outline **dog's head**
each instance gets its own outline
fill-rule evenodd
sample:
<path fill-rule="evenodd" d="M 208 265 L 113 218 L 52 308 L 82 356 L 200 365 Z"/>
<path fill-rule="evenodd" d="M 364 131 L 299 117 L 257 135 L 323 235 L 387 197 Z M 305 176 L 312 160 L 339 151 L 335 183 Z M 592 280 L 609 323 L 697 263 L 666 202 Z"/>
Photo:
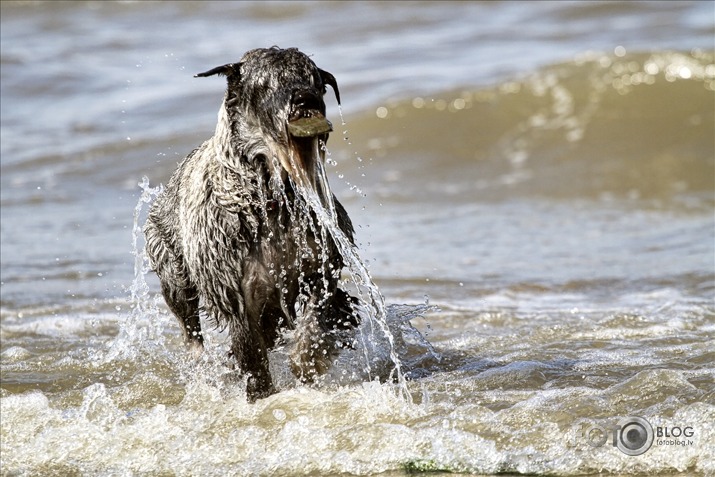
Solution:
<path fill-rule="evenodd" d="M 227 77 L 228 86 L 225 104 L 232 133 L 232 140 L 240 150 L 240 154 L 251 160 L 277 159 L 285 172 L 298 184 L 315 188 L 318 161 L 324 161 L 324 149 L 320 146 L 326 142 L 333 127 L 325 115 L 325 104 L 323 100 L 327 84 L 332 87 L 339 105 L 340 99 L 337 83 L 333 75 L 317 67 L 309 57 L 295 48 L 284 49 L 273 48 L 248 51 L 239 62 L 223 65 L 197 75 L 203 77 L 219 74 Z"/>

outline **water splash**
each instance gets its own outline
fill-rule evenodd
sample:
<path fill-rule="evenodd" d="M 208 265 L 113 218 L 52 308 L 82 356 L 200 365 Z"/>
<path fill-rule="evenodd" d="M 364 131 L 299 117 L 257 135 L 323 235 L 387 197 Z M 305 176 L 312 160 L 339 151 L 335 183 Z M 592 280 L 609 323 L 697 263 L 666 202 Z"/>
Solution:
<path fill-rule="evenodd" d="M 159 344 L 163 329 L 158 318 L 161 314 L 157 302 L 157 297 L 152 298 L 145 276 L 151 269 L 148 258 L 141 240 L 143 236 L 142 225 L 144 223 L 145 209 L 163 190 L 163 186 L 151 187 L 148 179 L 145 175 L 139 185 L 142 191 L 134 211 L 132 234 L 132 248 L 131 252 L 134 257 L 134 279 L 129 289 L 130 312 L 120 329 L 119 335 L 113 340 L 106 355 L 101 358 L 104 363 L 120 358 L 127 358 L 135 356 L 137 350 L 136 343 L 152 343 Z M 152 318 L 147 324 L 147 318 Z"/>
<path fill-rule="evenodd" d="M 427 299 L 423 305 L 400 305 L 396 304 L 388 305 L 387 310 L 389 323 L 397 330 L 393 334 L 402 337 L 402 341 L 425 350 L 420 359 L 428 358 L 433 360 L 438 363 L 442 361 L 442 356 L 432 345 L 422 332 L 412 325 L 411 321 L 419 317 L 424 318 L 424 314 L 440 311 L 439 307 L 432 305 L 430 305 Z"/>
<path fill-rule="evenodd" d="M 294 229 L 293 238 L 298 240 L 303 255 L 298 259 L 316 258 L 322 262 L 324 286 L 326 290 L 329 276 L 340 276 L 340 270 L 335 270 L 330 266 L 328 252 L 330 243 L 334 244 L 342 257 L 348 277 L 341 280 L 342 287 L 353 294 L 358 300 L 355 311 L 361 324 L 356 331 L 362 356 L 364 377 L 369 380 L 380 378 L 397 382 L 397 393 L 411 400 L 393 334 L 388 323 L 388 313 L 384 298 L 372 278 L 367 267 L 360 257 L 355 246 L 339 225 L 337 209 L 322 158 L 328 151 L 322 141 L 315 141 L 313 155 L 316 159 L 316 177 L 309 179 L 300 174 L 297 181 L 289 177 L 290 186 L 296 193 L 296 198 L 289 200 L 282 179 L 281 163 L 276 157 L 271 162 L 273 179 L 269 183 L 274 198 L 287 205 L 291 225 Z M 295 304 L 296 314 L 300 317 L 310 299 L 310 291 L 307 286 L 300 286 L 307 291 Z M 319 257 L 313 257 L 312 247 L 307 241 L 308 235 L 316 241 Z M 295 159 L 290 157 L 291 165 L 298 171 Z M 301 274 L 300 283 L 306 283 Z M 284 309 L 289 305 L 283 302 Z"/>

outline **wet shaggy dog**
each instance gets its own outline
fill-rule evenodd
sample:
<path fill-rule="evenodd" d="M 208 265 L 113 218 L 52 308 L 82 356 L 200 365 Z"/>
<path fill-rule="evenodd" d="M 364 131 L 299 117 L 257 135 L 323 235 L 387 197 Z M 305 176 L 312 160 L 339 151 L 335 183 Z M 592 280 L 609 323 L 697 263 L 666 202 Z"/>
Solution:
<path fill-rule="evenodd" d="M 200 313 L 229 330 L 232 356 L 247 379 L 247 394 L 251 401 L 275 392 L 268 365 L 268 351 L 281 342 L 283 330 L 295 330 L 290 362 L 293 373 L 306 383 L 327 370 L 340 348 L 349 343 L 358 319 L 354 309 L 356 300 L 337 286 L 344 261 L 336 242 L 305 197 L 317 197 L 346 239 L 353 243 L 353 227 L 347 214 L 320 176 L 325 158 L 325 144 L 332 128 L 325 116 L 324 95 L 329 84 L 340 102 L 336 79 L 299 50 L 274 48 L 248 51 L 239 62 L 221 66 L 195 76 L 223 75 L 228 84 L 214 135 L 184 159 L 150 209 L 144 229 L 148 258 L 160 281 L 165 301 L 182 325 L 187 342 L 197 351 L 203 348 Z"/>

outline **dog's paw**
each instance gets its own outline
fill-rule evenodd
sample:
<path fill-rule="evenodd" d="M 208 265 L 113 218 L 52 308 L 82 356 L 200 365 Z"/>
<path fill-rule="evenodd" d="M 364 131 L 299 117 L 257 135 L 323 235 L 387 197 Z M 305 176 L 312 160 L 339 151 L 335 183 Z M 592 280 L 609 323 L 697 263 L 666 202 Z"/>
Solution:
<path fill-rule="evenodd" d="M 314 382 L 318 376 L 325 374 L 328 370 L 332 363 L 332 356 L 323 348 L 315 346 L 306 351 L 294 353 L 291 357 L 291 370 L 295 377 L 299 379 L 301 383 L 310 384 Z"/>
<path fill-rule="evenodd" d="M 204 349 L 203 345 L 200 341 L 193 340 L 188 343 L 189 353 L 191 357 L 194 361 L 198 361 L 202 357 Z"/>

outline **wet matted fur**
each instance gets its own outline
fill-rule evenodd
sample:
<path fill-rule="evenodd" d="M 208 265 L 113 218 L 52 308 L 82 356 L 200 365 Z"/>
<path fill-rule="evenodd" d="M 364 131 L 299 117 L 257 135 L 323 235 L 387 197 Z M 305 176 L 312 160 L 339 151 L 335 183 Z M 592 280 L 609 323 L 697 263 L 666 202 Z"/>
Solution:
<path fill-rule="evenodd" d="M 189 344 L 196 350 L 204 348 L 199 316 L 202 311 L 219 326 L 229 328 L 232 355 L 247 378 L 248 399 L 253 400 L 275 392 L 268 365 L 268 352 L 280 341 L 282 329 L 295 329 L 294 348 L 290 356 L 293 373 L 306 382 L 327 370 L 340 347 L 349 341 L 358 320 L 354 308 L 355 299 L 337 286 L 344 263 L 335 241 L 302 197 L 310 190 L 325 204 L 330 204 L 338 228 L 352 243 L 354 230 L 345 210 L 317 174 L 325 158 L 324 146 L 332 129 L 325 116 L 324 95 L 329 84 L 340 101 L 336 79 L 299 50 L 273 48 L 248 51 L 239 62 L 221 66 L 196 76 L 225 75 L 228 85 L 214 135 L 184 159 L 150 209 L 145 229 L 147 255 L 159 278 L 166 303 L 179 320 Z"/>

